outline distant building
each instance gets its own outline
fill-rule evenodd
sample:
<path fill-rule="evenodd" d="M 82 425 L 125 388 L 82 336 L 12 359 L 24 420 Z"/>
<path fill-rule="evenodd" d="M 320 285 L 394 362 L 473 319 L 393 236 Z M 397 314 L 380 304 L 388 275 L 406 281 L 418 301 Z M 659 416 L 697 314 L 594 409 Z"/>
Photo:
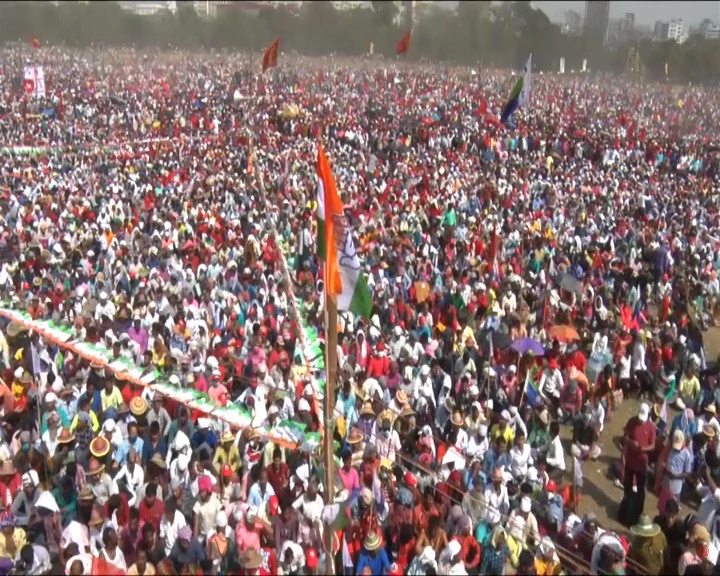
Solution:
<path fill-rule="evenodd" d="M 720 25 L 716 22 L 709 19 L 704 19 L 699 26 L 698 32 L 704 39 L 709 40 L 716 40 L 720 39 Z"/>
<path fill-rule="evenodd" d="M 177 9 L 176 3 L 174 0 L 170 1 L 165 0 L 149 1 L 130 1 L 129 0 L 119 2 L 120 6 L 124 9 L 140 15 L 151 15 L 156 14 L 164 10 L 169 10 L 174 13 Z"/>
<path fill-rule="evenodd" d="M 357 9 L 365 7 L 365 2 L 362 0 L 342 0 L 340 1 L 331 1 L 333 8 L 339 11 L 344 11 Z"/>
<path fill-rule="evenodd" d="M 655 40 L 663 42 L 671 40 L 681 44 L 687 39 L 687 35 L 685 32 L 684 24 L 682 19 L 675 19 L 668 22 L 658 21 L 655 24 L 654 36 Z"/>
<path fill-rule="evenodd" d="M 610 0 L 588 0 L 585 4 L 584 35 L 586 38 L 604 45 L 607 40 L 610 6 Z"/>

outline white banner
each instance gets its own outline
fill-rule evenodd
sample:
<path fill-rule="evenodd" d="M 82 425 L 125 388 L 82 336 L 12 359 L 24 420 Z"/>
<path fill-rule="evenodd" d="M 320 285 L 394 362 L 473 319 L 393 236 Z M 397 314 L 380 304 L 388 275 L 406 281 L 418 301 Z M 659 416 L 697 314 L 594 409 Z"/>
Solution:
<path fill-rule="evenodd" d="M 560 74 L 564 74 L 565 72 L 565 58 L 561 56 L 560 61 L 559 68 L 559 72 Z"/>
<path fill-rule="evenodd" d="M 28 66 L 24 68 L 24 79 L 23 86 L 27 94 L 39 98 L 44 98 L 46 94 L 44 74 L 44 69 L 40 66 Z"/>

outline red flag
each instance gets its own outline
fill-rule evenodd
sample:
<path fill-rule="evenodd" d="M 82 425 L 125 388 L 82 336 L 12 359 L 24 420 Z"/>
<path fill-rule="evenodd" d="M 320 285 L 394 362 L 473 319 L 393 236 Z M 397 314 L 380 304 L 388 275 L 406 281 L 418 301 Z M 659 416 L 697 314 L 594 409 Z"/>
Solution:
<path fill-rule="evenodd" d="M 40 42 L 38 38 L 33 36 L 32 43 L 33 48 L 40 48 Z"/>
<path fill-rule="evenodd" d="M 276 67 L 277 63 L 279 46 L 279 38 L 276 38 L 268 47 L 265 51 L 263 55 L 262 64 L 262 70 L 263 72 L 270 68 Z"/>
<path fill-rule="evenodd" d="M 397 44 L 396 49 L 396 54 L 406 54 L 409 50 L 410 47 L 411 31 L 408 30 L 402 37 Z"/>

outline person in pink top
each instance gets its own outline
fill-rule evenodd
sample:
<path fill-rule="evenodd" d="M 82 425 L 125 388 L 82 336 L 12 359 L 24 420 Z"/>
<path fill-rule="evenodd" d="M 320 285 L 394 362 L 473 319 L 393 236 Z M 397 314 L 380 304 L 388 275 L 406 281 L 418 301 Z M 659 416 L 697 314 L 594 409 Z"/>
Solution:
<path fill-rule="evenodd" d="M 352 453 L 348 448 L 342 452 L 343 465 L 338 470 L 338 474 L 342 482 L 344 489 L 351 493 L 356 490 L 360 490 L 360 484 L 359 475 L 357 469 L 352 466 Z"/>
<path fill-rule="evenodd" d="M 238 553 L 242 553 L 250 549 L 258 550 L 260 547 L 260 537 L 256 527 L 257 509 L 253 507 L 250 507 L 246 510 L 244 519 L 238 522 L 235 531 L 236 549 Z"/>
<path fill-rule="evenodd" d="M 208 394 L 212 402 L 218 405 L 223 405 L 227 403 L 228 390 L 220 380 L 220 372 L 216 370 L 213 374 L 208 391 Z"/>

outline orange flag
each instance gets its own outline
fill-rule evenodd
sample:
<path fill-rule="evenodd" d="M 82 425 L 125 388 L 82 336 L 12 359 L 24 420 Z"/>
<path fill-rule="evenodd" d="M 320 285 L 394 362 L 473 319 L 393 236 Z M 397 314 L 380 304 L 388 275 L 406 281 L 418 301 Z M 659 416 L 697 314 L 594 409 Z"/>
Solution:
<path fill-rule="evenodd" d="M 40 42 L 38 38 L 33 36 L 32 43 L 33 48 L 40 48 Z"/>
<path fill-rule="evenodd" d="M 277 63 L 279 46 L 279 38 L 276 38 L 268 47 L 265 51 L 263 55 L 262 64 L 262 70 L 263 72 L 270 68 L 276 67 Z"/>
<path fill-rule="evenodd" d="M 408 30 L 402 37 L 397 44 L 396 49 L 396 54 L 405 54 L 409 51 L 410 45 L 411 35 L 411 31 Z"/>
<path fill-rule="evenodd" d="M 343 291 L 343 286 L 337 259 L 335 222 L 332 214 L 343 214 L 344 208 L 336 187 L 333 173 L 324 151 L 322 144 L 318 143 L 317 173 L 321 182 L 322 205 L 324 209 L 322 216 L 325 225 L 324 236 L 324 244 L 326 248 L 326 254 L 325 287 L 328 295 L 340 295 Z"/>

